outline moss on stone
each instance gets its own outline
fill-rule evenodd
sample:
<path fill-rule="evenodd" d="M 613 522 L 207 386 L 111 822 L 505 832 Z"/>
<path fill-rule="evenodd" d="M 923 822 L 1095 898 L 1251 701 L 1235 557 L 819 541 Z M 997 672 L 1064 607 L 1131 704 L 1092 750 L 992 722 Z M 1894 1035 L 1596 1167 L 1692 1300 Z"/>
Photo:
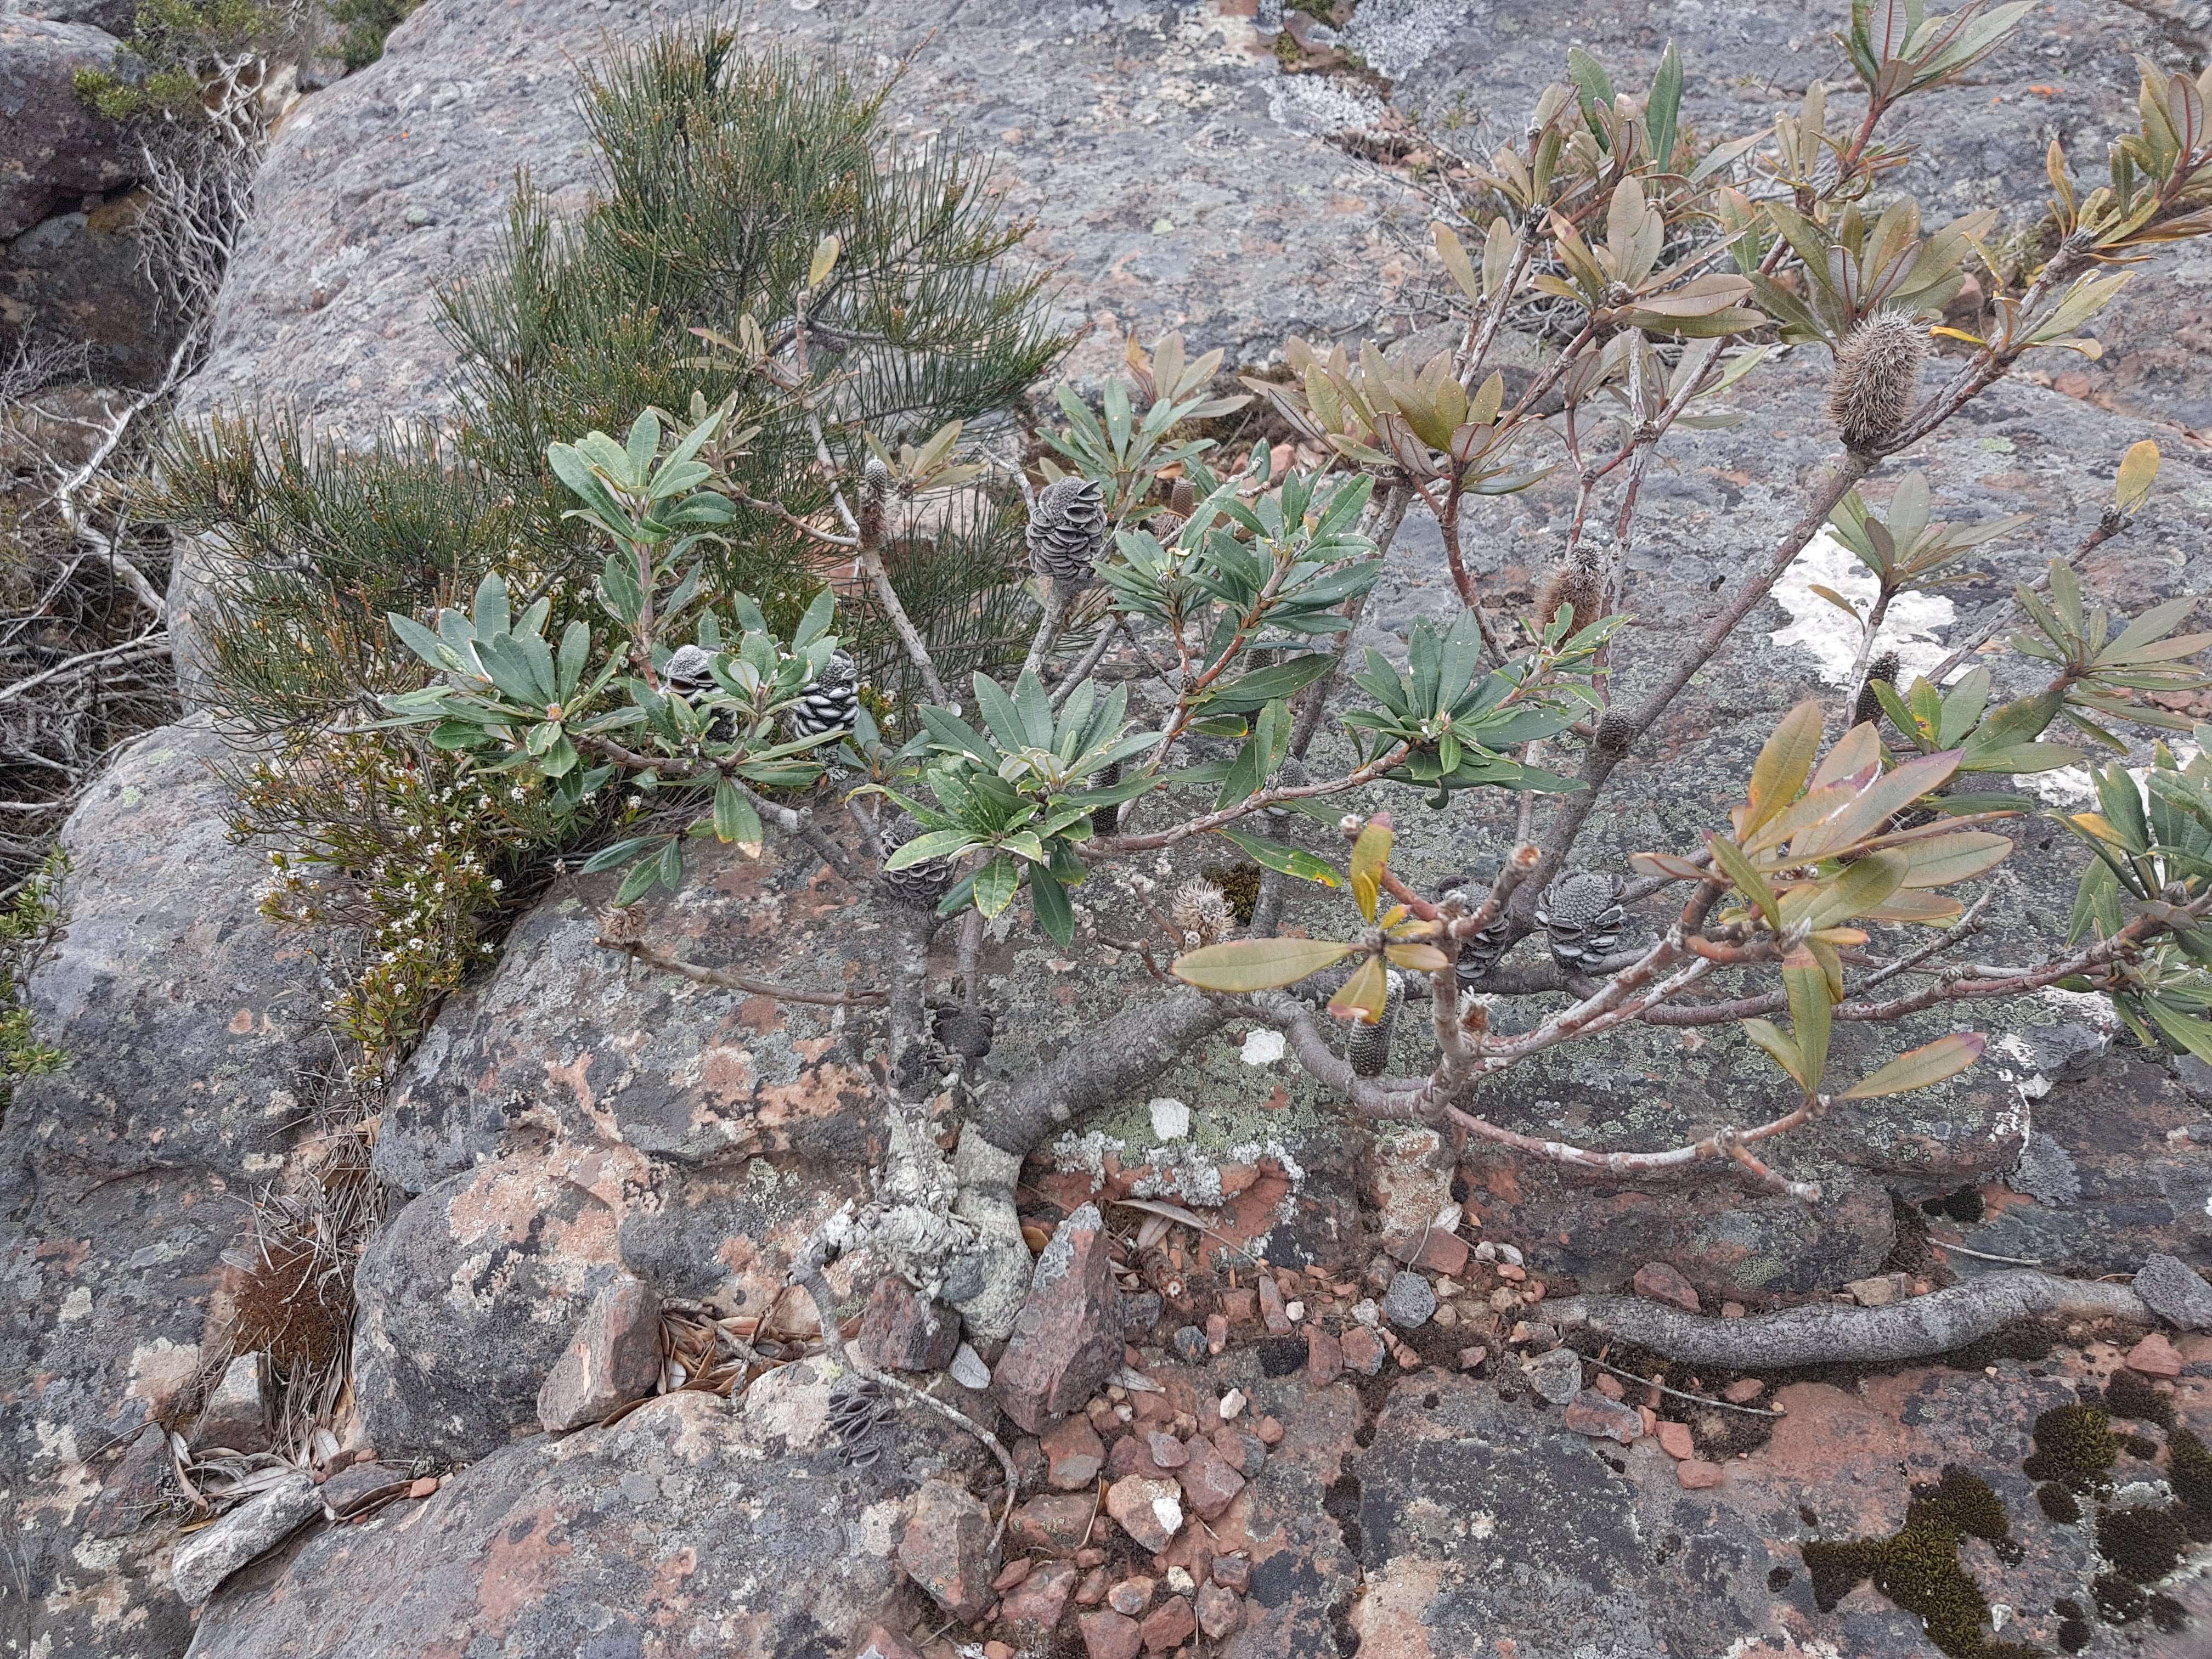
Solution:
<path fill-rule="evenodd" d="M 2176 1419 L 2172 1401 L 2145 1380 L 2129 1371 L 2118 1371 L 2106 1386 L 2105 1400 L 2112 1415 L 2118 1419 L 2149 1421 L 2169 1431 L 2175 1427 Z"/>
<path fill-rule="evenodd" d="M 2039 1486 L 2036 1494 L 2039 1504 L 2046 1517 L 2055 1522 L 2071 1523 L 2081 1518 L 2080 1507 L 2073 1493 L 2061 1483 L 2051 1481 Z"/>
<path fill-rule="evenodd" d="M 1818 1609 L 1829 1613 L 1853 1588 L 1872 1577 L 1881 1564 L 1888 1540 L 1862 1540 L 1836 1542 L 1808 1542 L 1802 1547 L 1802 1553 L 1810 1580 Z"/>
<path fill-rule="evenodd" d="M 1261 885 L 1261 872 L 1256 865 L 1248 863 L 1207 867 L 1203 872 L 1223 893 L 1227 899 L 1237 921 L 1241 925 L 1249 925 L 1255 913 Z"/>
<path fill-rule="evenodd" d="M 2009 1517 L 2001 1499 L 1984 1480 L 1957 1465 L 1946 1466 L 1938 1480 L 1914 1490 L 1904 1527 L 1890 1539 L 1806 1544 L 1802 1551 L 1820 1609 L 1829 1612 L 1857 1583 L 1869 1579 L 1891 1601 L 1923 1619 L 1929 1641 L 1950 1659 L 2022 1659 L 2035 1650 L 1990 1640 L 1988 1601 L 1977 1583 L 1959 1561 L 1959 1544 L 1966 1537 L 1983 1538 L 2002 1549 L 2011 1540 Z"/>
<path fill-rule="evenodd" d="M 2193 1520 L 2212 1524 L 2212 1452 L 2191 1430 L 2176 1429 L 2168 1438 L 2168 1480 L 2183 1507 Z"/>
<path fill-rule="evenodd" d="M 2189 1544 L 2188 1534 L 2177 1505 L 2106 1510 L 2098 1520 L 2097 1538 L 2100 1551 L 2123 1577 L 2137 1584 L 2154 1583 L 2174 1570 Z"/>
<path fill-rule="evenodd" d="M 2104 1407 L 2075 1402 L 2048 1409 L 2037 1418 L 2033 1431 L 2036 1449 L 2021 1465 L 2025 1473 L 2039 1481 L 2059 1481 L 2078 1493 L 2105 1484 L 2118 1449 L 2111 1431 L 2111 1413 Z"/>

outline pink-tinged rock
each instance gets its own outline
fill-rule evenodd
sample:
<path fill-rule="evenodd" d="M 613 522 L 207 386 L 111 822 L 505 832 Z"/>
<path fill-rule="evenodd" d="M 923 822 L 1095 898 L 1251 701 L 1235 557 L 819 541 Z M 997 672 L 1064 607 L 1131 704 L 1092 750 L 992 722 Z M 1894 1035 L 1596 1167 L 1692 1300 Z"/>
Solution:
<path fill-rule="evenodd" d="M 1090 1487 L 1103 1465 L 1104 1446 L 1088 1419 L 1079 1414 L 1069 1417 L 1047 1431 L 1041 1438 L 1040 1448 L 1047 1466 L 1046 1478 L 1051 1486 L 1064 1492 Z"/>
<path fill-rule="evenodd" d="M 1211 1578 L 1213 1583 L 1233 1591 L 1242 1592 L 1249 1587 L 1251 1564 L 1248 1557 L 1239 1554 L 1213 1556 L 1211 1565 Z"/>
<path fill-rule="evenodd" d="M 1223 1459 L 1249 1480 L 1256 1477 L 1266 1467 L 1267 1447 L 1256 1436 L 1234 1425 L 1224 1425 L 1212 1431 L 1208 1437 Z"/>
<path fill-rule="evenodd" d="M 1317 1322 L 1309 1322 L 1305 1331 L 1308 1351 L 1308 1380 L 1314 1388 L 1324 1387 L 1336 1380 L 1344 1370 L 1344 1358 L 1341 1346 L 1338 1339 L 1321 1328 Z"/>
<path fill-rule="evenodd" d="M 1078 1627 L 1085 1644 L 1087 1659 L 1138 1659 L 1142 1651 L 1142 1638 L 1137 1621 L 1107 1607 L 1079 1616 Z"/>
<path fill-rule="evenodd" d="M 1158 1463 L 1152 1455 L 1148 1433 L 1139 1431 L 1124 1435 L 1115 1439 L 1109 1447 L 1105 1467 L 1106 1478 L 1111 1482 L 1131 1475 L 1141 1475 L 1161 1479 L 1172 1479 L 1171 1472 Z"/>
<path fill-rule="evenodd" d="M 1146 1444 L 1153 1462 L 1162 1469 L 1179 1469 L 1189 1461 L 1189 1455 L 1182 1441 L 1171 1433 L 1161 1431 L 1153 1431 L 1146 1437 Z"/>
<path fill-rule="evenodd" d="M 1707 1461 L 1692 1458 L 1676 1464 L 1678 1480 L 1683 1488 L 1692 1490 L 1702 1490 L 1719 1486 L 1723 1482 L 1725 1473 L 1720 1465 Z"/>
<path fill-rule="evenodd" d="M 1742 1377 L 1729 1383 L 1723 1391 L 1723 1398 L 1733 1403 L 1744 1404 L 1756 1399 L 1763 1392 L 1765 1385 L 1762 1380 L 1755 1377 Z"/>
<path fill-rule="evenodd" d="M 1231 1324 L 1249 1322 L 1257 1317 L 1257 1291 L 1250 1287 L 1239 1287 L 1223 1291 L 1221 1297 L 1221 1310 L 1225 1321 Z"/>
<path fill-rule="evenodd" d="M 1018 1505 L 1009 1519 L 1009 1536 L 1016 1547 L 1055 1555 L 1069 1554 L 1085 1543 L 1092 1519 L 1096 1500 L 1087 1494 L 1045 1494 Z"/>
<path fill-rule="evenodd" d="M 1189 1505 L 1202 1519 L 1211 1521 L 1220 1516 L 1246 1485 L 1243 1477 L 1221 1455 L 1210 1440 L 1195 1437 L 1187 1444 L 1188 1462 L 1175 1472 Z"/>
<path fill-rule="evenodd" d="M 1671 1456 L 1678 1460 L 1688 1460 L 1696 1456 L 1692 1431 L 1686 1424 L 1672 1420 L 1664 1420 L 1657 1425 L 1656 1437 L 1662 1449 Z"/>
<path fill-rule="evenodd" d="M 1124 1320 L 1109 1259 L 1104 1226 L 1097 1206 L 1085 1204 L 1061 1223 L 1036 1262 L 1030 1291 L 1005 1353 L 994 1373 L 993 1391 L 1010 1418 L 1028 1432 L 1037 1433 L 1096 1395 L 1121 1360 Z"/>
<path fill-rule="evenodd" d="M 1188 1600 L 1178 1595 L 1168 1599 L 1141 1621 L 1140 1635 L 1146 1651 L 1157 1654 L 1171 1653 L 1197 1632 L 1198 1625 Z"/>
<path fill-rule="evenodd" d="M 1229 1328 L 1229 1320 L 1224 1314 L 1217 1313 L 1208 1316 L 1205 1325 L 1209 1354 L 1220 1355 L 1225 1349 Z"/>
<path fill-rule="evenodd" d="M 1567 1427 L 1593 1437 L 1609 1437 L 1626 1444 L 1632 1443 L 1642 1435 L 1642 1419 L 1638 1411 L 1622 1402 L 1613 1401 L 1592 1389 L 1584 1389 L 1567 1406 L 1563 1418 Z"/>
<path fill-rule="evenodd" d="M 939 1479 L 924 1481 L 901 1538 L 896 1555 L 901 1567 L 944 1611 L 963 1621 L 974 1621 L 992 1604 L 992 1585 L 998 1565 L 991 1516 L 986 1505 L 965 1489 Z"/>
<path fill-rule="evenodd" d="M 1280 1289 L 1271 1276 L 1263 1276 L 1259 1282 L 1258 1291 L 1261 1316 L 1266 1329 L 1273 1335 L 1284 1335 L 1291 1333 L 1293 1325 L 1287 1314 L 1285 1302 Z"/>
<path fill-rule="evenodd" d="M 659 1380 L 661 1363 L 659 1299 L 637 1276 L 620 1270 L 599 1291 L 540 1388 L 538 1397 L 538 1416 L 544 1429 L 556 1433 L 598 1421 L 621 1406 L 651 1394 Z"/>
<path fill-rule="evenodd" d="M 1108 1513 L 1141 1548 L 1154 1553 L 1164 1551 L 1183 1523 L 1182 1496 L 1176 1481 L 1140 1475 L 1130 1475 L 1115 1482 L 1108 1490 L 1105 1504 Z"/>
<path fill-rule="evenodd" d="M 1470 1255 L 1470 1247 L 1455 1233 L 1432 1228 L 1397 1236 L 1385 1242 L 1389 1253 L 1407 1266 L 1426 1269 L 1455 1278 L 1462 1275 Z"/>
<path fill-rule="evenodd" d="M 950 1364 L 959 1346 L 962 1322 L 957 1313 L 921 1294 L 894 1273 L 878 1281 L 855 1340 L 862 1358 L 882 1370 L 935 1370 Z"/>
<path fill-rule="evenodd" d="M 1097 1607 L 1103 1602 L 1109 1591 L 1108 1574 L 1104 1566 L 1091 1567 L 1084 1576 L 1074 1594 L 1073 1599 L 1077 1606 L 1089 1607 Z"/>
<path fill-rule="evenodd" d="M 1692 1312 L 1701 1311 L 1698 1294 L 1680 1270 L 1666 1263 L 1651 1262 L 1637 1270 L 1632 1285 L 1637 1296 Z"/>
<path fill-rule="evenodd" d="M 1115 1583 L 1107 1592 L 1107 1603 L 1113 1610 L 1132 1618 L 1140 1617 L 1152 1605 L 1157 1582 L 1150 1577 L 1139 1575 Z"/>
<path fill-rule="evenodd" d="M 1345 1331 L 1339 1341 L 1345 1367 L 1369 1377 L 1376 1375 L 1382 1364 L 1385 1350 L 1380 1336 L 1366 1326 L 1354 1326 Z"/>
<path fill-rule="evenodd" d="M 993 1590 L 1002 1595 L 1024 1583 L 1034 1570 L 1035 1561 L 1030 1557 L 1022 1557 L 1006 1564 L 992 1581 Z"/>
<path fill-rule="evenodd" d="M 1019 1624 L 1036 1631 L 1052 1631 L 1075 1589 L 1075 1580 L 1083 1571 L 1073 1562 L 1044 1562 L 1012 1590 L 997 1610 L 1007 1624 Z"/>
<path fill-rule="evenodd" d="M 1272 1447 L 1280 1444 L 1285 1436 L 1285 1429 L 1279 1419 L 1271 1414 L 1261 1418 L 1254 1426 L 1254 1431 L 1263 1444 Z"/>
<path fill-rule="evenodd" d="M 1479 1370 L 1486 1364 L 1489 1358 L 1487 1347 L 1477 1345 L 1462 1348 L 1458 1355 L 1461 1370 L 1471 1371 Z"/>
<path fill-rule="evenodd" d="M 1215 1582 L 1201 1585 L 1196 1592 L 1194 1610 L 1199 1627 L 1210 1641 L 1219 1642 L 1235 1631 L 1243 1621 L 1243 1601 L 1234 1591 Z"/>
<path fill-rule="evenodd" d="M 922 1659 L 919 1650 L 908 1638 L 880 1622 L 871 1622 L 860 1633 L 850 1652 L 849 1659 Z"/>
<path fill-rule="evenodd" d="M 1592 1385 L 1596 1390 L 1608 1398 L 1618 1401 L 1625 1398 L 1625 1389 L 1620 1381 L 1608 1373 L 1601 1372 L 1595 1378 Z"/>
<path fill-rule="evenodd" d="M 2169 1378 L 2178 1376 L 2183 1369 L 2183 1358 L 2163 1333 L 2154 1331 L 2146 1336 L 2128 1352 L 2124 1362 L 2127 1368 L 2142 1375 Z"/>

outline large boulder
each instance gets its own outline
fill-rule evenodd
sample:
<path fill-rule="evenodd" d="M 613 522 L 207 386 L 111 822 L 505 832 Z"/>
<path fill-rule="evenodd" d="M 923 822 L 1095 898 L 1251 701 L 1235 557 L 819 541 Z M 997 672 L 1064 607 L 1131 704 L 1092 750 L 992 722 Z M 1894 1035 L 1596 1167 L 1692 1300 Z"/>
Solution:
<path fill-rule="evenodd" d="M 11 1499 L 18 1589 L 0 1602 L 0 1638 L 27 1650 L 173 1656 L 189 1632 L 185 1612 L 160 1575 L 167 1528 L 164 1427 L 185 1425 L 216 1355 L 202 1346 L 221 1308 L 222 1253 L 240 1231 L 244 1203 L 279 1168 L 302 1110 L 297 1091 L 322 994 L 305 936 L 276 930 L 255 915 L 264 865 L 225 839 L 226 793 L 208 768 L 224 750 L 203 721 L 155 732 L 131 746 L 76 808 L 61 837 L 74 866 L 63 890 L 68 931 L 26 987 L 40 1036 L 70 1054 L 67 1070 L 18 1083 L 0 1128 L 0 1213 L 9 1224 L 0 1264 L 0 1480 Z"/>
<path fill-rule="evenodd" d="M 0 16 L 0 243 L 11 240 L 57 211 L 82 208 L 82 198 L 103 196 L 136 179 L 137 155 L 124 125 L 99 114 L 79 96 L 71 81 L 78 70 L 112 69 L 118 46 L 114 37 L 91 25 L 13 15 Z"/>
<path fill-rule="evenodd" d="M 319 1530 L 229 1579 L 206 1610 L 192 1638 L 191 1659 L 313 1659 L 428 1653 L 836 1655 L 890 1595 L 902 1511 L 897 1480 L 884 1465 L 849 1469 L 836 1449 L 769 1454 L 722 1399 L 681 1392 L 642 1407 L 615 1426 L 507 1446 L 444 1482 L 434 1495 L 358 1526 Z"/>

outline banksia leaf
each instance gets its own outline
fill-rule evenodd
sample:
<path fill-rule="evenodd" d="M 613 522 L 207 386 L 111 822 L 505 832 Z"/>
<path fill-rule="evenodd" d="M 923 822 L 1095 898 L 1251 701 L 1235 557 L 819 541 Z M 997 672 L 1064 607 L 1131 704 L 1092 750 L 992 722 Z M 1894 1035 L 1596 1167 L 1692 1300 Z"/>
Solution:
<path fill-rule="evenodd" d="M 1357 947 L 1346 943 L 1296 939 L 1267 939 L 1229 941 L 1204 947 L 1176 960 L 1171 970 L 1176 977 L 1201 989 L 1237 994 L 1290 985 L 1351 955 Z"/>
<path fill-rule="evenodd" d="M 1856 452 L 1871 450 L 1903 425 L 1911 410 L 1927 342 L 1923 330 L 1906 314 L 1894 312 L 1878 314 L 1858 325 L 1837 349 L 1828 409 L 1848 447 Z"/>

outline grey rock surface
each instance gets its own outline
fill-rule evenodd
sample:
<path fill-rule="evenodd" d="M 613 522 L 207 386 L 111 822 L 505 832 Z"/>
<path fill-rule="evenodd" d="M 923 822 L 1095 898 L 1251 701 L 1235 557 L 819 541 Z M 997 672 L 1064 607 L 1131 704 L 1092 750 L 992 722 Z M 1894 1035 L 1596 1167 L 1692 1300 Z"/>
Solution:
<path fill-rule="evenodd" d="M 99 114 L 79 97 L 71 82 L 78 70 L 112 68 L 118 44 L 112 35 L 88 24 L 0 14 L 0 242 L 9 241 L 59 211 L 79 209 L 85 196 L 102 196 L 133 180 L 136 154 L 122 125 Z"/>
<path fill-rule="evenodd" d="M 0 237 L 0 343 L 28 335 L 83 343 L 91 348 L 94 375 L 109 384 L 150 385 L 158 380 L 182 332 L 175 319 L 162 307 L 144 273 L 135 227 L 143 198 L 140 191 L 125 188 L 104 196 L 71 198 L 65 211 L 54 213 L 10 240 Z"/>
<path fill-rule="evenodd" d="M 1393 1324 L 1405 1330 L 1415 1329 L 1425 1324 L 1437 1310 L 1437 1298 L 1428 1279 L 1420 1274 L 1402 1270 L 1395 1274 L 1381 1304 L 1383 1316 Z"/>
<path fill-rule="evenodd" d="M 71 1056 L 63 1072 L 17 1082 L 0 1134 L 0 1480 L 15 1508 L 15 1591 L 0 1603 L 0 1631 L 23 1647 L 116 1656 L 174 1655 L 187 1638 L 185 1614 L 161 1571 L 161 1530 L 141 1530 L 165 1503 L 166 1474 L 137 1467 L 140 1449 L 161 1446 L 149 1422 L 186 1427 L 198 1401 L 201 1346 L 246 1198 L 280 1166 L 301 1114 L 300 1073 L 318 1058 L 311 1035 L 323 992 L 304 937 L 271 928 L 255 915 L 264 861 L 224 839 L 225 794 L 208 768 L 225 752 L 204 722 L 189 722 L 139 739 L 86 794 L 62 835 L 74 867 L 63 890 L 68 931 L 26 987 L 40 1036 Z M 88 1600 L 81 1532 L 101 1505 L 100 1595 Z"/>
<path fill-rule="evenodd" d="M 1525 1374 L 1538 1394 L 1552 1404 L 1564 1406 L 1574 1399 L 1582 1389 L 1582 1359 L 1580 1354 L 1570 1348 L 1561 1347 L 1545 1352 L 1525 1367 Z"/>
<path fill-rule="evenodd" d="M 891 1590 L 901 1498 L 887 1474 L 846 1469 L 835 1452 L 773 1455 L 750 1438 L 722 1399 L 682 1392 L 645 1406 L 615 1426 L 506 1446 L 446 1480 L 432 1498 L 386 1512 L 364 1527 L 321 1530 L 232 1578 L 210 1603 L 192 1638 L 191 1659 L 345 1659 L 446 1650 L 594 1655 L 709 1652 L 749 1656 L 836 1654 Z"/>
<path fill-rule="evenodd" d="M 308 1470 L 297 1470 L 228 1512 L 178 1547 L 172 1561 L 172 1579 L 178 1595 L 188 1607 L 201 1607 L 228 1577 L 281 1543 L 306 1522 L 323 1513 L 323 1498 Z"/>
<path fill-rule="evenodd" d="M 2212 1331 L 2212 1286 L 2185 1263 L 2169 1255 L 2152 1254 L 2134 1277 L 2131 1286 L 2156 1313 L 2185 1331 Z"/>

